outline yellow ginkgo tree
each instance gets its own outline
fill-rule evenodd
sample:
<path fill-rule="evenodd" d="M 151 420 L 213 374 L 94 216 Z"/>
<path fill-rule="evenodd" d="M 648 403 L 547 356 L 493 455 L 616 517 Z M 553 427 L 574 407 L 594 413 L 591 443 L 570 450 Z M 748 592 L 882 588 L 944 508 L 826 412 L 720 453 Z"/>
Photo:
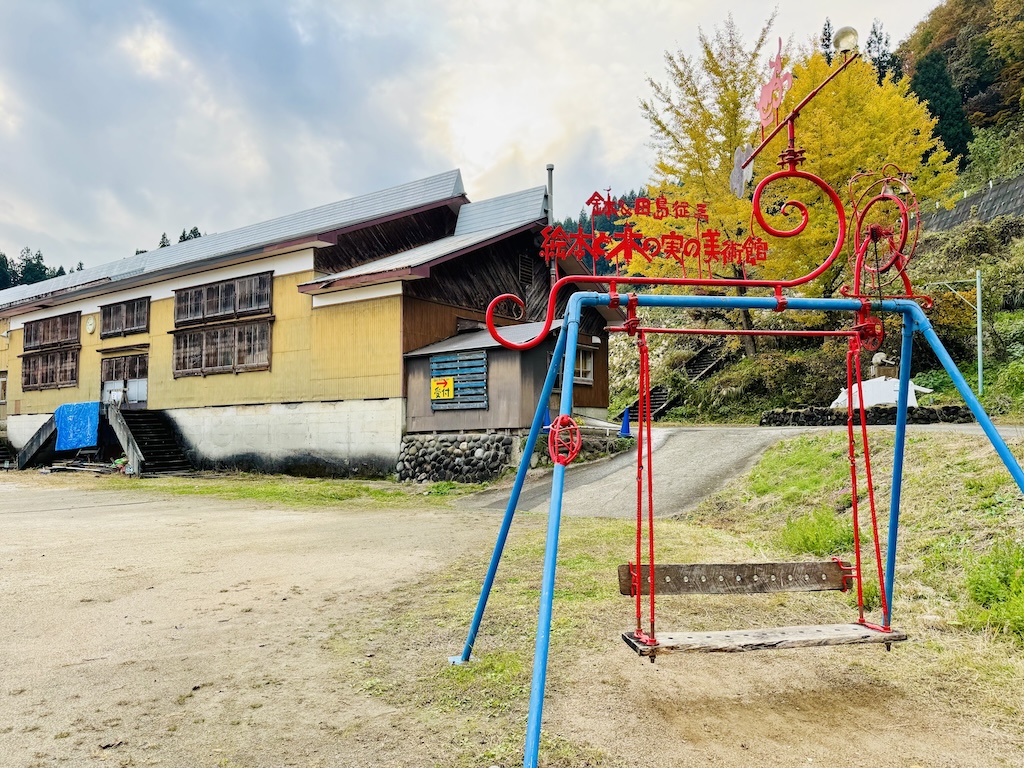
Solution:
<path fill-rule="evenodd" d="M 763 177 L 778 170 L 779 155 L 787 146 L 785 129 L 754 160 L 753 177 L 743 186 L 743 197 L 733 194 L 736 149 L 760 143 L 762 133 L 756 96 L 769 77 L 770 18 L 749 48 L 745 46 L 731 17 L 710 37 L 699 31 L 700 57 L 666 53 L 668 83 L 649 81 L 653 96 L 641 101 L 641 108 L 652 129 L 656 159 L 649 195 L 706 204 L 709 219 L 704 225 L 737 242 L 753 236 L 764 238 L 770 247 L 767 259 L 743 267 L 748 277 L 788 279 L 807 274 L 830 254 L 837 241 L 838 223 L 833 204 L 810 182 L 785 180 L 769 185 L 761 204 L 769 224 L 783 231 L 793 228 L 799 214 L 790 207 L 787 217 L 780 214 L 783 202 L 792 197 L 808 207 L 808 226 L 797 238 L 774 238 L 752 225 L 750 191 Z M 955 180 L 955 164 L 934 134 L 935 120 L 909 90 L 909 83 L 885 78 L 880 84 L 871 62 L 860 60 L 852 62 L 802 109 L 796 123 L 796 148 L 806 150 L 800 169 L 817 175 L 838 192 L 849 214 L 847 185 L 855 174 L 897 165 L 924 206 L 943 197 Z M 781 119 L 844 63 L 838 56 L 830 66 L 820 52 L 807 52 L 791 63 L 791 85 L 778 110 Z M 832 296 L 849 278 L 845 250 L 826 273 L 799 290 L 809 296 Z M 631 273 L 653 275 L 681 274 L 681 268 L 672 261 L 637 259 L 630 264 Z M 680 226 L 677 220 L 643 221 L 644 234 L 657 236 Z M 741 267 L 724 261 L 708 264 L 719 277 L 740 277 Z M 781 43 L 776 56 L 777 67 L 782 61 Z"/>

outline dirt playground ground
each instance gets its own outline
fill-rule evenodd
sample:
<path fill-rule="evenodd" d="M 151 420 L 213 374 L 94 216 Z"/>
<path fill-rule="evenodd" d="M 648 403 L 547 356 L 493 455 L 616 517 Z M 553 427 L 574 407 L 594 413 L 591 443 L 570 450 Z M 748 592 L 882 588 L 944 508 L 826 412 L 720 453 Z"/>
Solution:
<path fill-rule="evenodd" d="M 328 642 L 339 626 L 358 625 L 382 594 L 442 568 L 454 558 L 478 552 L 483 572 L 499 518 L 493 511 L 440 507 L 300 510 L 204 498 L 87 489 L 70 480 L 11 474 L 0 480 L 0 766 L 42 766 L 431 766 L 445 763 L 416 709 L 384 702 L 353 683 L 354 664 Z M 857 658 L 878 648 L 686 657 L 686 663 L 642 664 L 625 650 L 613 627 L 605 650 L 582 658 L 576 668 L 553 671 L 544 722 L 545 731 L 612 755 L 612 765 L 731 766 L 1024 766 L 1021 733 L 973 716 L 971 703 L 951 695 L 914 697 L 858 668 Z"/>

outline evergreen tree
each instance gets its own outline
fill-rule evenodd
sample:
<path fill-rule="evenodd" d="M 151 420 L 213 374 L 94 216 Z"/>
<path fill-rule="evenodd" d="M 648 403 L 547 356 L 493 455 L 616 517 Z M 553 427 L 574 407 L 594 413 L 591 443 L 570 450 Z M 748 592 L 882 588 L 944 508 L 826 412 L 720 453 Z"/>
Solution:
<path fill-rule="evenodd" d="M 918 61 L 910 86 L 914 93 L 926 103 L 929 111 L 938 121 L 935 131 L 951 154 L 960 157 L 962 163 L 968 152 L 968 144 L 973 138 L 972 131 L 965 115 L 960 95 L 954 87 L 947 68 L 945 55 L 939 50 L 933 50 Z"/>
<path fill-rule="evenodd" d="M 898 58 L 890 50 L 890 36 L 884 32 L 882 22 L 876 18 L 873 23 L 865 45 L 865 53 L 867 57 L 873 64 L 878 74 L 878 83 L 882 84 L 887 74 L 891 73 L 894 79 L 899 79 Z"/>
<path fill-rule="evenodd" d="M 833 42 L 833 28 L 829 17 L 826 17 L 820 39 L 821 50 L 828 64 L 831 65 L 834 57 Z"/>
<path fill-rule="evenodd" d="M 0 250 L 0 291 L 11 287 L 15 284 L 16 276 L 13 266 L 9 261 L 7 256 Z"/>
<path fill-rule="evenodd" d="M 160 248 L 167 247 L 171 244 L 167 236 L 166 232 L 164 232 L 161 237 L 158 246 Z"/>
<path fill-rule="evenodd" d="M 200 238 L 202 235 L 198 228 L 194 226 L 189 233 L 189 239 L 195 239 Z"/>
<path fill-rule="evenodd" d="M 20 257 L 16 263 L 17 283 L 23 285 L 33 284 L 57 275 L 46 267 L 41 252 L 37 250 L 34 255 L 28 246 L 21 250 Z"/>

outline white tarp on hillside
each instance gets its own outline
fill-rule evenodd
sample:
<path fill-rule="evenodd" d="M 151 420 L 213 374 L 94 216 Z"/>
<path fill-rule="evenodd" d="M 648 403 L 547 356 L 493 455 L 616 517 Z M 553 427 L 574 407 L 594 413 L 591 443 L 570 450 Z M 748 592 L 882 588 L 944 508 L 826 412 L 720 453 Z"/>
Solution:
<path fill-rule="evenodd" d="M 896 405 L 899 391 L 899 379 L 884 376 L 862 381 L 865 408 L 877 405 Z M 918 407 L 916 392 L 931 393 L 933 390 L 915 385 L 911 380 L 909 392 L 908 407 Z M 830 408 L 847 408 L 847 389 L 843 388 L 836 400 L 832 402 Z M 855 407 L 859 407 L 858 386 L 853 385 L 853 401 Z"/>

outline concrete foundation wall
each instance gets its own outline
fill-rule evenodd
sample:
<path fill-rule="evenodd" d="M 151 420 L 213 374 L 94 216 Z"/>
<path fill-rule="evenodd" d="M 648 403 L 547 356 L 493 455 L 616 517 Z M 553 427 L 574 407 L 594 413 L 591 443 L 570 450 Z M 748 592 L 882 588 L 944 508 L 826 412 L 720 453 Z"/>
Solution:
<path fill-rule="evenodd" d="M 403 398 L 175 409 L 165 411 L 174 423 L 191 458 L 198 467 L 222 468 L 321 475 L 356 475 L 383 476 L 393 472 L 400 452 L 405 415 Z"/>
<path fill-rule="evenodd" d="M 9 415 L 7 421 L 7 438 L 15 450 L 20 451 L 35 433 L 50 417 L 52 413 L 40 413 L 42 414 L 19 415 Z"/>

